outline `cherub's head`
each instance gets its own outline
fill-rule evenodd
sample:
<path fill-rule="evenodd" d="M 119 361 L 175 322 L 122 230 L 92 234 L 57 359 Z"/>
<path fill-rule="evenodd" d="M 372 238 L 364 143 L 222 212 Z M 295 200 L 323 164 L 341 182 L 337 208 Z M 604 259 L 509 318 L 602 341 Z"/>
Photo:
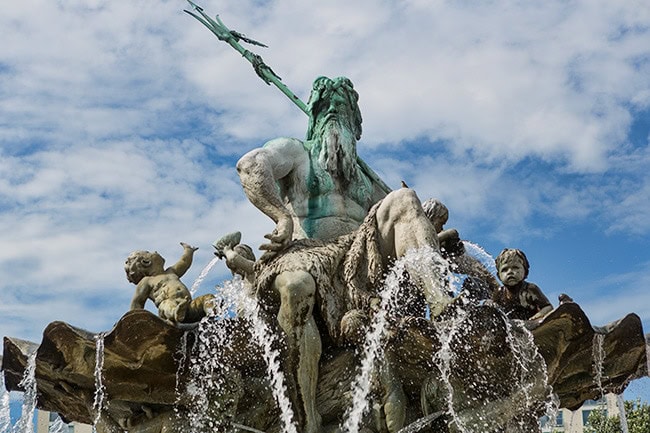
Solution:
<path fill-rule="evenodd" d="M 128 281 L 136 285 L 145 277 L 160 274 L 164 272 L 164 266 L 165 260 L 159 253 L 139 250 L 131 253 L 127 258 L 125 264 L 125 270 Z"/>
<path fill-rule="evenodd" d="M 514 286 L 525 280 L 528 275 L 530 266 L 526 255 L 520 249 L 504 249 L 497 257 L 495 260 L 498 276 L 505 286 Z"/>
<path fill-rule="evenodd" d="M 421 203 L 426 216 L 430 220 L 434 227 L 437 233 L 439 233 L 443 230 L 443 226 L 447 223 L 449 215 L 448 209 L 441 201 L 431 198 Z"/>

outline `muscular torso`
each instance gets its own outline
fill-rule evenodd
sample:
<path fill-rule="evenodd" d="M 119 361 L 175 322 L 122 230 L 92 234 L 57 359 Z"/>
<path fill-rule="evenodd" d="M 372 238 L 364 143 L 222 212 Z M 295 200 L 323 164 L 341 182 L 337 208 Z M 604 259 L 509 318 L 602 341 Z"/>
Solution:
<path fill-rule="evenodd" d="M 386 195 L 362 172 L 357 167 L 358 175 L 354 177 L 348 185 L 341 179 L 335 179 L 330 174 L 323 170 L 306 150 L 303 163 L 297 164 L 295 169 L 286 178 L 279 181 L 281 195 L 287 207 L 294 217 L 294 238 L 313 238 L 327 240 L 352 232 L 359 227 L 371 206 Z"/>

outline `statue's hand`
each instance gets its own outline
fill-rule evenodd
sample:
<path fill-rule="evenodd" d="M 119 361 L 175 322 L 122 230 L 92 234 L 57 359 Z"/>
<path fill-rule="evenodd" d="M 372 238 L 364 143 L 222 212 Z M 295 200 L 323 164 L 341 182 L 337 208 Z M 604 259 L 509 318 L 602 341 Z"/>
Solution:
<path fill-rule="evenodd" d="M 285 249 L 289 244 L 291 240 L 293 232 L 293 221 L 291 217 L 284 217 L 279 219 L 277 223 L 276 228 L 273 232 L 264 236 L 272 242 L 270 243 L 261 245 L 259 249 L 265 251 L 260 260 L 264 261 L 269 260 L 275 256 L 279 252 Z"/>
<path fill-rule="evenodd" d="M 194 252 L 195 251 L 199 249 L 198 247 L 194 247 L 186 243 L 182 242 L 180 242 L 180 244 L 183 248 L 188 249 L 189 249 Z"/>

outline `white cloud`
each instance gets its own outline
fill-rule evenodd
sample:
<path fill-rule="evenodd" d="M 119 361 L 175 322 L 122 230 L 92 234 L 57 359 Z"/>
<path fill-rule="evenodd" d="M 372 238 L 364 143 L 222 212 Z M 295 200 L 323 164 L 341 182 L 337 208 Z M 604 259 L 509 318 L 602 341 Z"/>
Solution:
<path fill-rule="evenodd" d="M 650 263 L 640 263 L 633 270 L 623 273 L 612 273 L 598 281 L 588 281 L 573 289 L 571 293 L 576 294 L 574 298 L 582 307 L 594 325 L 603 325 L 619 319 L 632 312 L 636 313 L 643 321 L 646 332 L 650 327 L 650 294 L 647 289 L 650 282 Z M 601 290 L 606 290 L 609 295 L 600 295 Z"/>
<path fill-rule="evenodd" d="M 54 2 L 33 0 L 12 4 L 0 17 L 5 43 L 0 44 L 0 231 L 5 248 L 0 251 L 0 266 L 5 277 L 0 286 L 4 314 L 16 314 L 0 321 L 0 333 L 33 338 L 45 320 L 64 319 L 97 331 L 123 313 L 132 289 L 122 274 L 123 260 L 132 249 L 157 249 L 171 262 L 180 251 L 179 240 L 201 245 L 195 265 L 186 278 L 188 285 L 211 257 L 209 243 L 226 232 L 242 229 L 245 241 L 255 247 L 274 225 L 245 200 L 233 168 L 236 157 L 277 135 L 304 137 L 306 118 L 276 90 L 266 86 L 240 56 L 183 12 L 184 1 L 101 2 Z M 453 224 L 471 235 L 507 241 L 509 237 L 543 236 L 553 229 L 536 223 L 541 219 L 580 221 L 591 217 L 615 232 L 649 234 L 647 152 L 624 147 L 636 111 L 648 108 L 650 89 L 648 30 L 650 4 L 644 1 L 612 2 L 603 1 L 493 2 L 484 5 L 470 2 L 418 1 L 300 2 L 206 2 L 202 6 L 212 15 L 218 13 L 230 27 L 270 45 L 269 49 L 254 48 L 304 101 L 317 75 L 349 75 L 360 94 L 365 136 L 359 146 L 375 168 L 394 187 L 404 178 L 424 199 L 436 195 L 450 206 Z M 119 292 L 111 303 L 86 306 L 92 314 L 75 305 L 80 296 L 98 297 Z M 516 172 L 510 168 L 532 161 L 552 168 L 540 173 Z"/>

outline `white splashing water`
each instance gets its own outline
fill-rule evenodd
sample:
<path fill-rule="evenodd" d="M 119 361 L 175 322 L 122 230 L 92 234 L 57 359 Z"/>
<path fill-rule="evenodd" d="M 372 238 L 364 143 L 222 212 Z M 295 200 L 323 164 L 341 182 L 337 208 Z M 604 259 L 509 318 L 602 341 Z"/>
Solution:
<path fill-rule="evenodd" d="M 574 427 L 576 424 L 576 419 L 578 418 L 578 414 L 582 412 L 577 410 L 575 411 L 571 411 L 571 414 L 570 419 L 568 425 L 566 429 L 567 432 L 572 432 L 574 431 Z"/>
<path fill-rule="evenodd" d="M 6 390 L 4 374 L 4 371 L 0 371 L 0 433 L 8 433 L 11 429 L 10 406 L 9 407 L 10 397 L 9 392 Z"/>
<path fill-rule="evenodd" d="M 248 431 L 255 433 L 266 433 L 266 432 L 247 426 L 241 424 L 235 423 L 231 423 L 232 427 L 243 430 Z"/>
<path fill-rule="evenodd" d="M 462 241 L 465 248 L 466 253 L 476 259 L 482 264 L 484 265 L 489 272 L 496 276 L 497 272 L 495 263 L 495 259 L 480 246 L 472 242 L 464 240 L 466 241 Z"/>
<path fill-rule="evenodd" d="M 207 276 L 208 274 L 220 259 L 215 256 L 204 268 L 199 275 L 192 285 L 189 291 L 192 297 L 193 297 Z"/>
<path fill-rule="evenodd" d="M 547 367 L 543 358 L 539 352 L 538 347 L 535 343 L 533 334 L 525 327 L 524 322 L 517 321 L 513 322 L 506 321 L 507 327 L 507 340 L 516 361 L 517 369 L 519 373 L 519 383 L 524 396 L 523 400 L 519 402 L 519 408 L 523 411 L 530 410 L 539 400 L 542 396 L 539 389 L 540 385 L 546 386 L 549 381 Z M 552 392 L 552 388 L 548 386 L 546 398 L 544 402 L 546 415 L 551 419 L 555 419 L 559 410 L 559 398 Z"/>
<path fill-rule="evenodd" d="M 290 400 L 287 396 L 285 381 L 279 359 L 279 352 L 273 348 L 275 339 L 270 329 L 263 319 L 260 313 L 260 306 L 256 299 L 252 297 L 244 296 L 241 299 L 241 310 L 244 316 L 249 318 L 253 326 L 252 331 L 252 335 L 255 341 L 262 349 L 262 354 L 267 366 L 267 374 L 271 382 L 273 396 L 280 410 L 280 416 L 283 426 L 283 431 L 287 433 L 297 433 L 297 428 L 293 421 L 294 415 Z M 240 278 L 239 283 L 241 286 L 240 292 L 244 294 L 247 293 Z"/>
<path fill-rule="evenodd" d="M 381 343 L 386 329 L 386 320 L 388 305 L 396 293 L 398 288 L 398 282 L 393 279 L 391 274 L 387 279 L 381 294 L 380 310 L 374 315 L 370 331 L 367 335 L 362 350 L 363 355 L 360 370 L 352 385 L 352 405 L 348 410 L 345 417 L 346 420 L 341 431 L 352 433 L 357 433 L 363 416 L 368 406 L 368 396 L 370 389 L 371 374 L 374 369 L 375 363 L 382 353 Z"/>
<path fill-rule="evenodd" d="M 444 412 L 435 412 L 435 413 L 427 415 L 415 421 L 401 429 L 396 433 L 416 433 L 420 431 L 426 427 L 432 422 L 444 414 Z"/>
<path fill-rule="evenodd" d="M 233 300 L 234 293 L 228 292 L 227 287 L 220 292 L 221 301 L 216 305 L 211 314 L 201 320 L 197 329 L 185 334 L 181 343 L 181 349 L 185 354 L 189 350 L 189 361 L 188 380 L 183 395 L 178 387 L 178 379 L 183 372 L 185 365 L 184 355 L 177 371 L 177 400 L 186 399 L 188 411 L 187 415 L 192 432 L 198 432 L 224 429 L 234 401 L 234 396 L 228 393 L 228 376 L 229 366 L 222 362 L 222 350 L 225 350 L 230 342 L 226 322 Z M 191 334 L 195 338 L 192 347 L 188 347 L 186 338 Z"/>
<path fill-rule="evenodd" d="M 31 433 L 34 431 L 33 418 L 36 405 L 37 391 L 37 385 L 35 376 L 36 364 L 36 350 L 28 357 L 27 365 L 19 385 L 23 390 L 24 388 L 21 416 L 11 432 L 15 433 Z"/>
<path fill-rule="evenodd" d="M 626 413 L 624 401 L 624 398 L 622 394 L 618 394 L 620 395 L 617 395 L 617 406 L 619 410 L 620 428 L 621 426 L 622 433 L 629 433 L 629 429 L 628 426 Z"/>
<path fill-rule="evenodd" d="M 180 387 L 181 383 L 181 378 L 184 372 L 187 359 L 188 343 L 188 338 L 189 332 L 187 331 L 182 334 L 181 340 L 176 352 L 176 358 L 178 366 L 175 377 L 175 386 L 176 404 L 174 405 L 174 409 L 175 413 L 179 413 L 178 409 L 178 405 L 180 401 L 181 391 Z"/>
<path fill-rule="evenodd" d="M 362 347 L 362 359 L 359 372 L 352 384 L 352 403 L 344 417 L 344 423 L 341 429 L 347 433 L 358 433 L 364 415 L 368 408 L 368 404 L 372 375 L 377 363 L 383 353 L 382 344 L 386 331 L 387 315 L 399 289 L 402 276 L 406 271 L 429 289 L 423 288 L 427 293 L 428 301 L 444 299 L 447 295 L 441 285 L 441 274 L 440 265 L 442 261 L 438 253 L 428 247 L 416 250 L 412 250 L 396 261 L 386 277 L 382 288 L 379 294 L 381 299 L 379 311 L 373 316 L 371 326 Z"/>
<path fill-rule="evenodd" d="M 604 345 L 604 334 L 599 333 L 595 333 L 593 337 L 592 344 L 593 372 L 595 385 L 597 385 L 600 393 L 600 396 L 603 397 L 605 393 L 604 391 L 602 382 L 604 365 L 605 356 Z"/>
<path fill-rule="evenodd" d="M 60 416 L 57 415 L 55 419 L 50 425 L 48 429 L 48 433 L 68 433 L 69 429 L 69 426 L 64 422 L 63 421 Z"/>
<path fill-rule="evenodd" d="M 93 431 L 96 431 L 96 426 L 101 417 L 101 413 L 104 408 L 105 392 L 105 386 L 103 382 L 104 347 L 104 343 L 105 333 L 101 332 L 95 336 L 96 349 L 95 358 L 95 369 L 94 373 L 95 383 L 95 391 L 93 404 L 93 408 L 95 411 L 95 416 L 93 422 Z"/>
<path fill-rule="evenodd" d="M 460 310 L 452 320 L 434 323 L 441 346 L 439 352 L 434 355 L 434 362 L 440 373 L 440 377 L 447 392 L 446 405 L 447 403 L 447 414 L 460 433 L 468 433 L 467 427 L 458 415 L 455 408 L 454 401 L 454 397 L 455 391 L 450 381 L 452 366 L 452 362 L 455 356 L 451 347 L 452 342 L 461 329 L 461 325 L 464 321 L 467 315 L 466 311 Z"/>
<path fill-rule="evenodd" d="M 647 371 L 646 372 L 648 377 L 650 377 L 650 335 L 646 335 L 646 367 Z"/>
<path fill-rule="evenodd" d="M 219 308 L 215 308 L 211 316 L 203 319 L 195 333 L 195 346 L 190 359 L 190 378 L 185 391 L 192 403 L 189 408 L 190 425 L 197 431 L 219 427 L 220 420 L 216 420 L 208 414 L 209 409 L 215 414 L 215 408 L 226 407 L 224 403 L 215 402 L 213 396 L 228 385 L 220 373 L 227 372 L 230 367 L 220 362 L 219 351 L 226 349 L 230 343 L 229 330 L 224 324 L 226 319 L 231 317 L 233 311 L 240 311 L 242 319 L 247 319 L 251 325 L 250 331 L 254 341 L 262 348 L 262 355 L 267 365 L 267 371 L 273 396 L 278 405 L 284 433 L 297 433 L 297 429 L 293 421 L 294 415 L 290 401 L 287 396 L 284 376 L 281 369 L 279 352 L 273 348 L 274 336 L 260 315 L 260 308 L 256 300 L 245 295 L 248 293 L 240 276 L 235 276 L 232 281 L 226 281 L 219 289 L 217 295 L 220 299 Z"/>
<path fill-rule="evenodd" d="M 446 392 L 445 398 L 447 415 L 457 431 L 461 433 L 472 433 L 483 430 L 486 426 L 513 421 L 517 416 L 526 414 L 540 402 L 545 402 L 546 412 L 550 418 L 554 418 L 558 407 L 558 401 L 552 394 L 550 387 L 546 387 L 548 380 L 546 366 L 537 349 L 531 333 L 518 321 L 512 322 L 504 318 L 507 349 L 512 354 L 514 361 L 512 365 L 512 378 L 515 382 L 511 387 L 511 396 L 495 402 L 486 402 L 481 410 L 472 409 L 459 412 L 454 397 L 458 391 L 454 389 L 451 379 L 456 362 L 464 362 L 455 351 L 455 347 L 465 341 L 464 332 L 473 327 L 482 325 L 473 322 L 472 316 L 463 308 L 458 308 L 453 317 L 433 323 L 441 346 L 433 360 L 439 371 L 439 378 Z M 472 349 L 465 346 L 465 351 Z M 497 415 L 500 419 L 492 419 Z M 507 403 L 508 409 L 503 408 Z"/>

